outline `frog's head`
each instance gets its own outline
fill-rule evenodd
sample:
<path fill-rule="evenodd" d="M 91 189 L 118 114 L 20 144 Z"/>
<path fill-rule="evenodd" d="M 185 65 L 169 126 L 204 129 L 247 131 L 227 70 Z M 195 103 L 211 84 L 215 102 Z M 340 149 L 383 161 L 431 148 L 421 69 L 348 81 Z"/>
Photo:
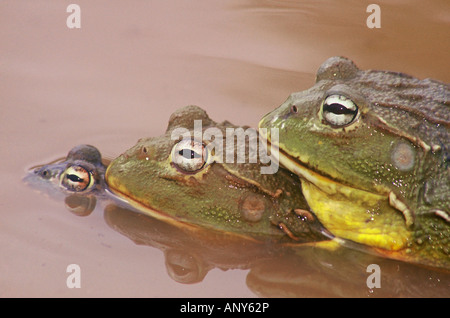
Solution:
<path fill-rule="evenodd" d="M 377 121 L 385 120 L 370 111 L 375 92 L 367 96 L 360 86 L 362 73 L 350 60 L 333 58 L 324 63 L 318 71 L 316 85 L 305 91 L 291 94 L 287 100 L 278 108 L 264 117 L 260 123 L 261 128 L 279 128 L 279 149 L 286 155 L 307 168 L 312 177 L 317 173 L 328 180 L 334 180 L 342 184 L 356 187 L 362 190 L 380 193 L 384 193 L 383 183 L 410 176 L 415 167 L 416 151 L 414 144 L 395 134 L 382 130 Z M 267 137 L 271 142 L 270 133 Z"/>
<path fill-rule="evenodd" d="M 173 132 L 187 130 L 193 133 L 195 121 L 201 121 L 203 129 L 214 128 L 225 135 L 225 127 L 233 127 L 229 122 L 217 123 L 209 118 L 205 111 L 196 106 L 188 106 L 177 111 L 171 116 L 166 133 L 162 136 L 142 139 L 133 147 L 111 162 L 106 173 L 106 182 L 113 193 L 125 199 L 139 210 L 152 216 L 179 226 L 202 226 L 246 236 L 266 236 L 282 234 L 277 227 L 272 224 L 270 214 L 275 213 L 280 205 L 276 192 L 277 187 L 283 188 L 284 182 L 293 188 L 288 178 L 279 177 L 281 181 L 277 181 L 278 175 L 260 175 L 258 164 L 242 164 L 226 163 L 215 160 L 215 149 L 208 146 L 209 141 L 195 137 L 194 133 L 189 136 L 180 137 Z M 306 208 L 306 204 L 300 192 L 290 194 L 293 202 L 300 208 Z"/>
<path fill-rule="evenodd" d="M 422 81 L 400 73 L 376 71 L 361 71 L 347 58 L 335 57 L 328 60 L 318 69 L 315 86 L 302 92 L 294 93 L 278 108 L 265 116 L 259 124 L 260 128 L 278 128 L 279 135 L 280 163 L 301 177 L 304 194 L 313 210 L 328 229 L 334 234 L 379 247 L 395 249 L 405 246 L 409 236 L 408 229 L 414 222 L 414 210 L 417 204 L 417 194 L 426 173 L 421 165 L 425 157 L 441 148 L 430 132 L 434 124 L 423 105 L 423 100 L 443 98 L 443 86 L 431 81 Z M 433 107 L 444 107 L 438 101 Z M 265 138 L 271 141 L 269 132 Z"/>
<path fill-rule="evenodd" d="M 47 164 L 32 167 L 25 176 L 24 181 L 33 188 L 39 191 L 47 194 L 51 197 L 58 200 L 63 199 L 68 210 L 77 215 L 81 215 L 85 216 L 89 214 L 94 210 L 97 201 L 96 197 L 103 194 L 104 186 L 104 181 L 105 165 L 108 161 L 103 159 L 99 151 L 96 147 L 89 145 L 80 145 L 71 149 L 66 157 L 57 160 Z"/>
<path fill-rule="evenodd" d="M 102 161 L 102 156 L 96 147 L 89 145 L 78 145 L 70 150 L 68 154 L 65 158 L 59 159 L 48 164 L 40 165 L 30 168 L 27 175 L 23 180 L 38 190 L 47 190 L 51 195 L 61 193 L 65 195 L 72 194 L 84 195 L 96 190 L 103 188 L 103 182 L 105 167 Z"/>

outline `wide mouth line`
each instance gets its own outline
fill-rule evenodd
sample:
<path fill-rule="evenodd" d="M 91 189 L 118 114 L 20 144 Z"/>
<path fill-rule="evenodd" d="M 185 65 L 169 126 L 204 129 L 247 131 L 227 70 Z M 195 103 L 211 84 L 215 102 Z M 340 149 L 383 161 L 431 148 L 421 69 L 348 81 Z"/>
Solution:
<path fill-rule="evenodd" d="M 126 205 L 130 205 L 140 213 L 147 215 L 154 218 L 181 228 L 186 228 L 190 230 L 197 231 L 202 229 L 210 231 L 215 231 L 223 233 L 229 235 L 233 237 L 237 237 L 243 239 L 253 242 L 257 242 L 257 240 L 248 235 L 235 233 L 233 232 L 215 228 L 214 227 L 204 226 L 195 224 L 185 221 L 179 219 L 161 211 L 145 205 L 137 200 L 131 196 L 119 190 L 109 186 L 109 191 L 120 199 L 123 200 Z"/>
<path fill-rule="evenodd" d="M 320 172 L 319 172 L 312 168 L 307 164 L 300 160 L 300 159 L 293 156 L 287 152 L 283 149 L 280 149 L 279 145 L 275 144 L 274 144 L 268 139 L 264 136 L 262 138 L 264 139 L 267 144 L 268 147 L 276 147 L 276 150 L 281 154 L 280 158 L 285 158 L 297 166 L 299 166 L 304 169 L 314 174 L 318 174 L 321 177 L 329 180 L 329 181 L 338 183 L 344 185 L 330 176 L 325 176 Z M 302 176 L 306 178 L 308 176 Z"/>
<path fill-rule="evenodd" d="M 172 223 L 181 223 L 191 225 L 182 221 L 177 219 L 170 215 L 162 212 L 154 208 L 145 205 L 134 197 L 129 194 L 117 189 L 117 188 L 112 186 L 108 183 L 108 191 L 114 195 L 115 199 L 119 199 L 123 203 L 126 205 L 130 205 L 138 211 L 149 215 L 159 220 L 168 221 Z"/>
<path fill-rule="evenodd" d="M 290 170 L 284 161 L 283 158 L 293 166 L 297 168 L 295 172 L 299 174 L 301 178 L 306 179 L 306 181 L 311 183 L 324 191 L 323 183 L 334 184 L 341 188 L 347 188 L 355 190 L 353 191 L 368 192 L 377 195 L 383 196 L 387 196 L 388 193 L 373 192 L 369 190 L 358 188 L 353 185 L 343 182 L 327 174 L 322 171 L 318 171 L 309 166 L 308 164 L 302 161 L 298 158 L 293 156 L 283 149 L 280 149 L 279 145 L 272 143 L 265 135 L 261 134 L 261 138 L 267 143 L 268 147 L 275 146 L 279 154 L 279 160 L 281 164 Z"/>

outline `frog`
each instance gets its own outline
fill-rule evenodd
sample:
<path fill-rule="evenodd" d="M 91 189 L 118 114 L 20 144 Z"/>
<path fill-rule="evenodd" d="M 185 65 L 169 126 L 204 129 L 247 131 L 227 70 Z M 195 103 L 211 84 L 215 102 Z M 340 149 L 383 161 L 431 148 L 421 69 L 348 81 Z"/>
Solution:
<path fill-rule="evenodd" d="M 122 200 L 139 212 L 194 233 L 207 229 L 224 236 L 231 240 L 258 242 L 266 244 L 278 243 L 287 244 L 303 244 L 332 241 L 332 237 L 311 212 L 301 192 L 297 191 L 299 187 L 298 178 L 289 171 L 281 169 L 274 174 L 262 174 L 260 169 L 263 163 L 246 160 L 225 160 L 227 153 L 237 155 L 238 142 L 226 146 L 224 152 L 218 150 L 226 140 L 219 135 L 225 136 L 227 129 L 245 128 L 226 121 L 219 123 L 212 120 L 204 109 L 195 105 L 189 105 L 176 110 L 170 117 L 166 132 L 159 136 L 141 138 L 134 146 L 124 152 L 112 161 L 106 170 L 105 177 L 108 191 Z M 245 158 L 249 157 L 249 143 L 260 140 L 256 129 L 245 126 L 251 132 L 243 145 L 246 149 Z M 206 134 L 211 129 L 216 133 L 213 137 Z M 197 123 L 201 123 L 201 130 L 195 131 Z M 185 134 L 179 134 L 180 128 Z"/>
<path fill-rule="evenodd" d="M 90 214 L 95 207 L 98 197 L 105 197 L 105 187 L 104 176 L 109 160 L 103 158 L 99 150 L 94 146 L 86 144 L 82 144 L 74 147 L 70 150 L 66 156 L 45 164 L 34 166 L 29 169 L 24 179 L 25 183 L 38 190 L 46 193 L 57 200 L 63 197 L 67 208 L 72 212 L 76 214 L 85 216 Z"/>
<path fill-rule="evenodd" d="M 450 95 L 449 84 L 431 79 L 420 79 L 400 72 L 372 70 L 362 70 L 350 59 L 338 56 L 327 59 L 318 69 L 315 83 L 311 88 L 291 94 L 281 105 L 262 117 L 258 125 L 261 131 L 261 137 L 278 150 L 280 164 L 300 177 L 302 192 L 313 213 L 332 234 L 346 242 L 357 242 L 384 256 L 434 267 L 450 269 L 450 182 L 449 157 Z M 277 129 L 277 139 L 271 137 L 271 129 Z"/>

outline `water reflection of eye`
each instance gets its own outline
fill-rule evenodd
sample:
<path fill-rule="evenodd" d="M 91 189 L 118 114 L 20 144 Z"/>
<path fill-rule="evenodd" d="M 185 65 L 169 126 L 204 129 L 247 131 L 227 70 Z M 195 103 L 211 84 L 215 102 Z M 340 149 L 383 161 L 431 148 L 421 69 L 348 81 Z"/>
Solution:
<path fill-rule="evenodd" d="M 180 283 L 189 284 L 197 283 L 203 280 L 206 275 L 211 268 L 205 264 L 202 259 L 200 259 L 194 255 L 187 252 L 174 249 L 170 249 L 165 252 L 165 262 L 167 271 L 170 277 L 176 281 Z"/>
<path fill-rule="evenodd" d="M 64 188 L 70 191 L 75 192 L 82 192 L 90 189 L 94 186 L 95 181 L 90 171 L 81 166 L 75 165 L 66 168 L 66 170 L 62 173 L 60 181 L 60 185 Z"/>
<path fill-rule="evenodd" d="M 175 144 L 172 150 L 172 161 L 177 167 L 183 171 L 190 172 L 196 172 L 202 170 L 206 165 L 208 158 L 208 150 L 206 146 L 201 142 L 190 139 L 184 139 Z"/>
<path fill-rule="evenodd" d="M 93 195 L 81 195 L 77 193 L 69 195 L 65 199 L 65 205 L 68 210 L 72 213 L 78 216 L 86 216 L 90 215 L 93 210 L 95 209 L 96 205 L 96 197 Z"/>

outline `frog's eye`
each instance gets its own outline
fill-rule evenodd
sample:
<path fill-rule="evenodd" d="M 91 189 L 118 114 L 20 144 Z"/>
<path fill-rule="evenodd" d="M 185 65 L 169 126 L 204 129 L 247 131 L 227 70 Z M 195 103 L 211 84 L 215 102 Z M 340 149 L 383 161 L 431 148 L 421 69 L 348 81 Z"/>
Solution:
<path fill-rule="evenodd" d="M 184 139 L 175 144 L 172 150 L 172 162 L 180 169 L 186 172 L 195 172 L 200 170 L 204 168 L 206 164 L 208 155 L 208 151 L 206 146 L 201 142 L 196 141 L 191 139 Z"/>
<path fill-rule="evenodd" d="M 322 114 L 323 118 L 326 122 L 332 126 L 336 127 L 340 127 L 348 125 L 353 122 L 356 117 L 358 113 L 358 108 L 354 102 L 350 99 L 345 96 L 341 95 L 329 95 L 324 101 L 322 105 Z"/>
<path fill-rule="evenodd" d="M 91 188 L 94 185 L 95 181 L 91 173 L 86 169 L 82 167 L 77 165 L 73 165 L 66 168 L 66 170 L 62 173 L 60 181 L 61 186 L 70 191 L 77 192 L 81 192 Z"/>

